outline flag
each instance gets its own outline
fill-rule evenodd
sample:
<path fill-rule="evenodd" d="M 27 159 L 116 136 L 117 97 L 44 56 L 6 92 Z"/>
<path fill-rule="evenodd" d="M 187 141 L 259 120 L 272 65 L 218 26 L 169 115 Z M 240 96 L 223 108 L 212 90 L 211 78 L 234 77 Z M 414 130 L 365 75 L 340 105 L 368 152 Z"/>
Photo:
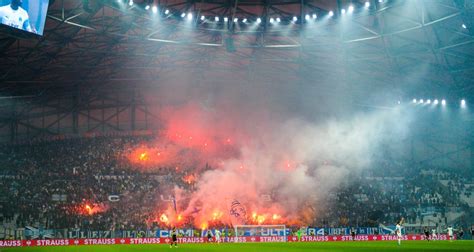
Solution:
<path fill-rule="evenodd" d="M 202 210 L 197 208 L 198 207 L 194 207 L 194 209 L 191 213 L 191 215 L 193 215 L 198 213 Z"/>
<path fill-rule="evenodd" d="M 237 200 L 233 200 L 235 201 L 232 201 L 231 206 L 229 212 L 231 219 L 232 225 L 244 225 L 247 219 L 247 215 L 245 207 Z"/>
<path fill-rule="evenodd" d="M 54 235 L 53 230 L 46 230 L 42 228 L 35 228 L 30 226 L 26 226 L 25 229 L 25 236 L 31 238 L 29 239 L 34 239 L 41 238 L 39 239 L 50 238 L 54 238 Z"/>
<path fill-rule="evenodd" d="M 381 229 L 381 231 L 385 234 L 387 234 L 388 231 L 388 234 L 395 234 L 395 226 L 392 225 L 388 226 L 388 227 L 382 224 L 379 224 L 379 226 Z"/>
<path fill-rule="evenodd" d="M 172 199 L 173 205 L 175 212 L 176 214 L 177 212 L 177 203 L 175 198 L 173 195 Z"/>

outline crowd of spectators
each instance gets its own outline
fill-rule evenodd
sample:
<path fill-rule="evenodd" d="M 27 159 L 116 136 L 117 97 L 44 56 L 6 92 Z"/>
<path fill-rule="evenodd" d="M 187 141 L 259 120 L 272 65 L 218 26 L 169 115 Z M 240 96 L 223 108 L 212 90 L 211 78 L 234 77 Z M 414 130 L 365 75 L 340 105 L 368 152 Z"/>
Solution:
<path fill-rule="evenodd" d="M 468 202 L 472 194 L 474 174 L 468 171 L 444 171 L 423 168 L 413 169 L 404 169 L 408 164 L 399 164 L 401 167 L 394 167 L 384 163 L 383 169 L 374 168 L 362 174 L 348 185 L 340 187 L 331 199 L 334 211 L 323 213 L 324 218 L 319 218 L 319 225 L 336 226 L 340 225 L 351 226 L 373 226 L 382 223 L 396 223 L 402 216 L 409 223 L 421 226 L 447 226 L 456 220 L 448 220 L 447 213 L 454 212 L 460 217 L 456 224 L 461 226 L 463 221 L 467 223 L 472 217 L 472 199 L 470 206 Z"/>
<path fill-rule="evenodd" d="M 157 196 L 166 191 L 168 184 L 186 184 L 179 180 L 184 175 L 173 169 L 160 169 L 154 172 L 139 172 L 125 157 L 130 150 L 150 140 L 148 137 L 127 137 L 113 138 L 100 137 L 92 138 L 73 139 L 14 146 L 5 146 L 0 151 L 0 179 L 2 180 L 0 188 L 0 196 L 1 215 L 4 222 L 15 221 L 17 226 L 41 226 L 47 228 L 69 228 L 73 227 L 87 229 L 144 229 L 156 223 L 155 209 L 158 205 Z M 114 198 L 110 201 L 109 196 L 119 195 L 119 201 Z M 167 185 L 162 185 L 165 180 Z"/>
<path fill-rule="evenodd" d="M 177 186 L 187 190 L 193 190 L 192 184 L 182 180 L 187 174 L 186 170 L 178 170 L 174 168 L 163 168 L 148 172 L 138 169 L 123 156 L 139 145 L 149 142 L 153 138 L 146 136 L 129 136 L 127 137 L 98 137 L 71 139 L 0 147 L 0 223 L 14 223 L 18 227 L 32 226 L 54 229 L 73 228 L 95 230 L 142 230 L 156 228 L 163 224 L 157 215 L 157 208 L 163 203 L 157 195 L 166 195 L 167 190 Z M 439 215 L 440 219 L 446 219 L 445 213 L 451 209 L 469 213 L 469 207 L 462 197 L 471 197 L 473 190 L 473 175 L 468 173 L 444 171 L 440 173 L 429 169 L 406 169 L 410 165 L 393 162 L 382 161 L 377 164 L 384 168 L 368 170 L 346 185 L 342 185 L 329 198 L 328 205 L 331 210 L 320 213 L 310 226 L 377 226 L 381 223 L 394 223 L 403 215 L 409 222 L 430 225 L 428 217 Z"/>

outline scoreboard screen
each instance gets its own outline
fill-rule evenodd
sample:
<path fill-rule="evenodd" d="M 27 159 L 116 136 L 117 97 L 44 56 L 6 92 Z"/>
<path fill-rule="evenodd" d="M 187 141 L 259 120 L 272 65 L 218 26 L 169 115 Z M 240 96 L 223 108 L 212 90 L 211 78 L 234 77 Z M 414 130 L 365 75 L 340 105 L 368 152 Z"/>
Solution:
<path fill-rule="evenodd" d="M 8 26 L 17 29 L 36 34 L 43 35 L 44 28 L 49 4 L 49 0 L 0 0 L 0 24 Z"/>

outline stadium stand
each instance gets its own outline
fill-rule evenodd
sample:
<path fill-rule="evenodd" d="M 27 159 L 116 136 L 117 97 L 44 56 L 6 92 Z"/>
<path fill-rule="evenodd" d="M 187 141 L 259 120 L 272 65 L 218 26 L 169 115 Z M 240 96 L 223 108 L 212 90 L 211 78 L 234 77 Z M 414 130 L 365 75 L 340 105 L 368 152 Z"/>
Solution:
<path fill-rule="evenodd" d="M 176 186 L 188 191 L 193 190 L 192 183 L 186 183 L 181 179 L 187 175 L 186 169 L 179 170 L 163 167 L 152 172 L 143 172 L 123 157 L 128 151 L 153 139 L 145 135 L 141 137 L 129 136 L 127 137 L 99 137 L 58 140 L 16 145 L 3 146 L 0 152 L 0 161 L 2 186 L 0 188 L 1 221 L 3 229 L 16 229 L 30 226 L 51 229 L 112 230 L 151 230 L 166 227 L 156 215 L 156 208 L 160 203 L 158 195 L 162 198 L 166 191 Z M 393 223 L 401 216 L 407 216 L 407 231 L 419 233 L 423 227 L 433 227 L 441 230 L 450 225 L 458 225 L 471 222 L 470 210 L 473 206 L 473 178 L 469 171 L 456 172 L 444 171 L 440 173 L 431 168 L 403 169 L 404 164 L 396 164 L 397 175 L 390 173 L 396 169 L 386 162 L 380 162 L 383 172 L 378 169 L 369 170 L 347 185 L 341 185 L 335 193 L 330 196 L 329 204 L 334 204 L 334 211 L 327 211 L 307 226 L 324 227 L 357 226 L 369 227 Z M 192 227 L 192 220 L 186 220 L 184 226 Z M 114 202 L 113 195 L 120 195 L 120 202 Z M 220 226 L 219 222 L 210 225 Z"/>

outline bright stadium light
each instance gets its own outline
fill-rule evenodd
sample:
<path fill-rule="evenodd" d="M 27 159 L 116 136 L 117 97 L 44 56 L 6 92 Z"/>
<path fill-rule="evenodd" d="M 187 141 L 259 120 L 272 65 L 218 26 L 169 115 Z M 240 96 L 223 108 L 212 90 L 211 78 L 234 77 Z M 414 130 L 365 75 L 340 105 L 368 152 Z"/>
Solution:
<path fill-rule="evenodd" d="M 461 101 L 461 107 L 464 107 L 462 108 L 466 107 L 466 101 L 467 100 L 463 99 Z"/>
<path fill-rule="evenodd" d="M 171 12 L 167 9 L 165 11 L 166 16 L 167 15 Z"/>
<path fill-rule="evenodd" d="M 133 6 L 134 2 L 133 0 L 129 0 L 129 6 Z"/>
<path fill-rule="evenodd" d="M 150 9 L 150 5 L 146 5 L 145 10 L 149 10 Z"/>
<path fill-rule="evenodd" d="M 217 22 L 219 22 L 219 17 L 217 16 L 213 19 Z"/>
<path fill-rule="evenodd" d="M 278 17 L 277 16 L 276 20 L 279 24 L 281 21 L 282 20 Z"/>
<path fill-rule="evenodd" d="M 426 103 L 429 104 L 431 104 L 431 99 L 428 99 Z"/>
<path fill-rule="evenodd" d="M 193 14 L 192 13 L 188 13 L 187 15 L 187 19 L 190 20 L 194 19 L 193 18 Z"/>
<path fill-rule="evenodd" d="M 370 6 L 370 2 L 368 1 L 366 1 L 364 6 L 366 7 L 364 8 L 369 8 Z"/>
<path fill-rule="evenodd" d="M 270 23 L 274 23 L 274 18 L 270 18 Z"/>
<path fill-rule="evenodd" d="M 205 20 L 205 16 L 203 14 L 200 18 L 201 21 L 204 21 Z"/>
<path fill-rule="evenodd" d="M 258 18 L 257 18 L 256 22 L 259 23 L 263 22 L 262 21 L 260 17 Z"/>
<path fill-rule="evenodd" d="M 417 99 L 413 99 L 412 101 L 413 103 L 417 103 Z"/>
<path fill-rule="evenodd" d="M 383 0 L 378 0 L 379 3 L 383 3 Z"/>
<path fill-rule="evenodd" d="M 239 22 L 238 21 L 238 18 L 234 18 L 233 21 L 235 23 Z"/>
<path fill-rule="evenodd" d="M 422 100 L 421 98 L 419 101 L 420 104 L 423 104 L 424 102 L 423 98 Z"/>
<path fill-rule="evenodd" d="M 186 15 L 186 13 L 182 13 L 181 16 L 183 19 Z"/>
<path fill-rule="evenodd" d="M 444 99 L 442 99 L 441 103 L 444 107 L 446 104 L 446 100 Z"/>
<path fill-rule="evenodd" d="M 467 27 L 463 22 L 462 27 L 462 28 L 467 29 Z"/>
<path fill-rule="evenodd" d="M 438 99 L 435 99 L 433 103 L 435 104 L 433 105 L 437 105 L 439 103 Z"/>
<path fill-rule="evenodd" d="M 342 9 L 341 12 L 343 15 L 347 12 L 346 11 L 345 9 Z"/>
<path fill-rule="evenodd" d="M 158 7 L 157 6 L 153 6 L 152 8 L 152 12 L 156 14 L 158 11 Z"/>
<path fill-rule="evenodd" d="M 295 22 L 299 19 L 295 16 L 294 15 L 292 19 L 293 21 L 294 22 Z"/>
<path fill-rule="evenodd" d="M 331 10 L 328 14 L 330 18 L 331 17 L 334 16 L 334 12 L 332 11 Z"/>
<path fill-rule="evenodd" d="M 244 23 L 248 22 L 247 21 L 247 18 L 245 18 L 241 21 Z"/>
<path fill-rule="evenodd" d="M 354 9 L 354 6 L 350 5 L 352 6 L 349 6 L 348 11 L 349 13 L 353 13 Z"/>
<path fill-rule="evenodd" d="M 224 22 L 228 22 L 228 17 L 224 17 Z"/>
<path fill-rule="evenodd" d="M 310 18 L 309 14 L 306 14 L 305 16 L 305 20 L 309 20 Z"/>
<path fill-rule="evenodd" d="M 316 19 L 317 17 L 317 15 L 316 14 L 312 14 L 312 19 Z"/>

